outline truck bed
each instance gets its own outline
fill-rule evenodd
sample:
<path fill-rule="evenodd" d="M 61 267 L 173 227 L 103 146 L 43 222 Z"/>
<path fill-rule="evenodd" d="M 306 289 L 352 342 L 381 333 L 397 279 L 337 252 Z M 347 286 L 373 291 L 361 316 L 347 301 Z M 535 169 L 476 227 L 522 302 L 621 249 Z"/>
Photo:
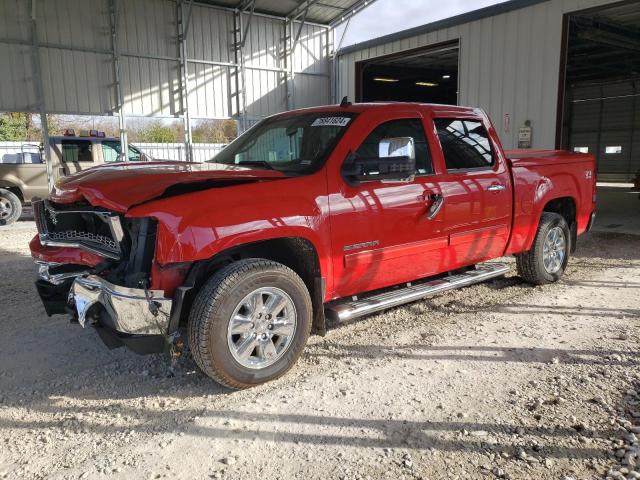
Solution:
<path fill-rule="evenodd" d="M 549 150 L 516 149 L 512 150 L 505 150 L 505 155 L 510 162 L 515 166 L 537 166 L 566 164 L 587 162 L 591 162 L 593 157 L 589 154 L 578 153 L 560 150 Z"/>
<path fill-rule="evenodd" d="M 514 211 L 512 237 L 506 253 L 519 253 L 530 249 L 536 233 L 539 218 L 551 192 L 555 198 L 570 198 L 575 208 L 576 234 L 582 234 L 588 226 L 594 206 L 594 194 L 595 160 L 594 155 L 555 150 L 534 150 L 528 149 L 504 151 L 510 165 L 514 190 Z"/>

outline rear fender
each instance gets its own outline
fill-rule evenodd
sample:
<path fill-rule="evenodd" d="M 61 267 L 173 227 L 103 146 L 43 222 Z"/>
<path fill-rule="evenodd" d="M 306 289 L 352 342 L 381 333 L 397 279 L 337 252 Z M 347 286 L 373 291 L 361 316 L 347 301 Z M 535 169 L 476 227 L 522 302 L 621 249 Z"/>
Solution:
<path fill-rule="evenodd" d="M 550 202 L 563 198 L 570 198 L 578 206 L 578 186 L 574 177 L 568 173 L 555 175 L 551 178 L 539 175 L 536 183 L 527 183 L 525 175 L 520 176 L 514 173 L 515 198 L 513 228 L 511 238 L 505 254 L 516 254 L 530 250 L 536 235 L 542 213 Z M 568 222 L 570 227 L 572 222 Z"/>

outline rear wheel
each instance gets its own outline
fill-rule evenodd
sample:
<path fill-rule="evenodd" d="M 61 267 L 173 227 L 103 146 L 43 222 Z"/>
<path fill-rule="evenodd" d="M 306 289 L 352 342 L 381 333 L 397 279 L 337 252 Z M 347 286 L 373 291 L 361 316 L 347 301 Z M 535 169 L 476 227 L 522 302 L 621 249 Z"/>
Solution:
<path fill-rule="evenodd" d="M 312 320 L 311 298 L 305 284 L 294 271 L 279 263 L 261 259 L 248 259 L 236 262 L 224 268 L 211 277 L 196 297 L 189 319 L 189 343 L 195 361 L 205 374 L 227 387 L 241 389 L 261 384 L 279 377 L 288 371 L 299 358 L 309 336 Z"/>
<path fill-rule="evenodd" d="M 0 189 L 0 225 L 8 225 L 13 223 L 20 218 L 22 211 L 22 205 L 20 199 L 15 194 L 8 190 L 4 189 Z"/>
<path fill-rule="evenodd" d="M 528 282 L 538 285 L 553 283 L 560 279 L 566 268 L 569 256 L 571 239 L 569 227 L 562 216 L 555 213 L 545 212 L 541 218 L 532 248 L 527 252 L 516 256 L 518 274 Z"/>

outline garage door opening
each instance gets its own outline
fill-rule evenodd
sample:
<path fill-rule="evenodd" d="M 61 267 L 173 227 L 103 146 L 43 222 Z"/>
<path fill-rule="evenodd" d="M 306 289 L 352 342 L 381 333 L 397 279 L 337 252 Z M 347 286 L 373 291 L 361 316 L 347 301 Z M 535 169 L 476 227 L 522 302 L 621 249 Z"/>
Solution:
<path fill-rule="evenodd" d="M 630 181 L 640 172 L 640 77 L 640 11 L 636 2 L 625 2 L 612 6 L 578 12 L 565 17 L 566 33 L 566 54 L 565 79 L 559 137 L 560 147 L 576 151 L 592 153 L 597 157 L 599 179 L 607 181 Z"/>
<path fill-rule="evenodd" d="M 447 104 L 455 105 L 458 101 L 458 72 L 459 46 L 456 42 L 426 49 L 422 48 L 360 62 L 356 63 L 356 100 L 362 102 L 385 101 L 402 101 Z"/>

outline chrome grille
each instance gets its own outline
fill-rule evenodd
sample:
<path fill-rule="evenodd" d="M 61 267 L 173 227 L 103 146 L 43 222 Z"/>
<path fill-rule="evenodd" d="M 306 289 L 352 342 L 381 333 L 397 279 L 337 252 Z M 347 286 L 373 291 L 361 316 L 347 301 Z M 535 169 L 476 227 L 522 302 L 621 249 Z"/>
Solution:
<path fill-rule="evenodd" d="M 122 254 L 120 243 L 124 236 L 119 216 L 111 212 L 99 210 L 89 206 L 58 206 L 46 200 L 41 200 L 33 203 L 34 213 L 41 243 L 46 246 L 71 246 L 83 249 L 113 259 L 119 260 Z"/>
<path fill-rule="evenodd" d="M 49 232 L 48 236 L 50 240 L 62 242 L 66 242 L 87 241 L 103 245 L 105 248 L 116 251 L 119 247 L 117 243 L 113 240 L 101 235 L 98 235 L 87 232 L 80 232 L 73 230 L 68 231 L 58 232 Z"/>

